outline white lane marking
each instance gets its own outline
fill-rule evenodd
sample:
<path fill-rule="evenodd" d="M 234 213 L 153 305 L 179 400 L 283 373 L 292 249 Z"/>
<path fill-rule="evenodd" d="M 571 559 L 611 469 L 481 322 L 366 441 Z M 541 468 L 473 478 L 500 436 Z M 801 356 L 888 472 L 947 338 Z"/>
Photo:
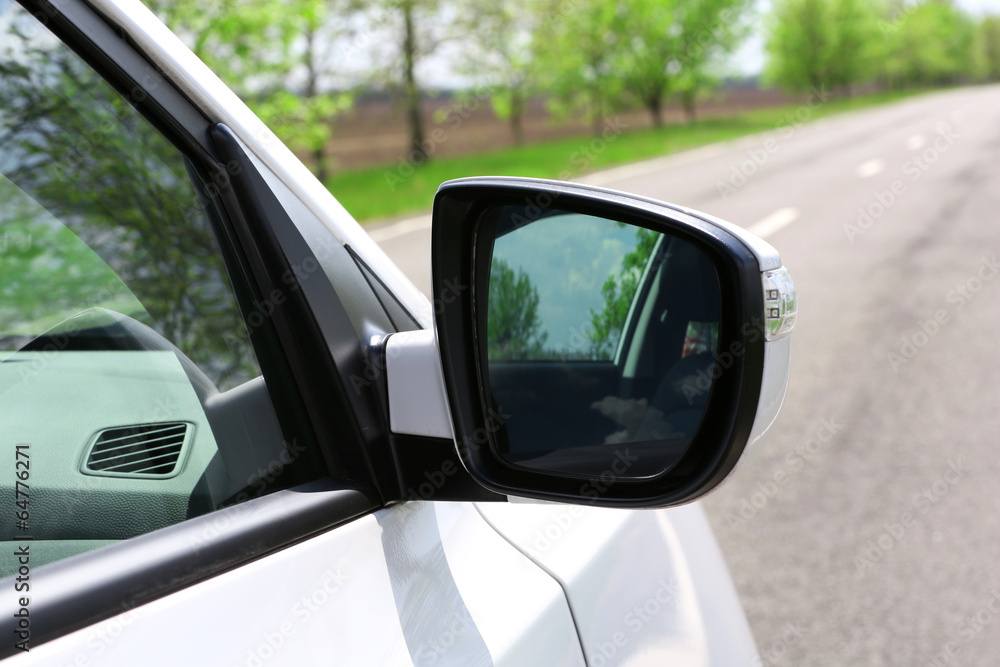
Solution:
<path fill-rule="evenodd" d="M 429 229 L 432 223 L 432 217 L 429 213 L 417 217 L 408 219 L 383 227 L 369 231 L 370 236 L 378 243 L 408 234 Z"/>
<path fill-rule="evenodd" d="M 906 142 L 906 148 L 910 150 L 918 150 L 922 148 L 926 145 L 926 141 L 923 135 L 918 134 L 910 137 Z"/>
<path fill-rule="evenodd" d="M 862 178 L 869 178 L 881 172 L 885 169 L 885 164 L 883 160 L 879 159 L 872 159 L 860 165 L 856 171 L 858 176 Z"/>
<path fill-rule="evenodd" d="M 799 209 L 792 207 L 786 207 L 778 210 L 764 218 L 748 228 L 749 232 L 763 239 L 767 238 L 798 219 L 800 214 Z"/>

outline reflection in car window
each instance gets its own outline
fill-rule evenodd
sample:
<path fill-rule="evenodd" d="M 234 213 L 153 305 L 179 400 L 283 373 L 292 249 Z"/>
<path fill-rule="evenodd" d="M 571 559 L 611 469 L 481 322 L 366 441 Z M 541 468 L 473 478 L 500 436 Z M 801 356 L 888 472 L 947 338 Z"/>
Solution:
<path fill-rule="evenodd" d="M 0 54 L 3 100 L 0 116 L 0 210 L 5 242 L 0 278 L 0 349 L 14 349 L 87 306 L 100 306 L 129 315 L 155 328 L 193 360 L 223 390 L 259 374 L 229 286 L 213 234 L 185 171 L 182 157 L 129 104 L 73 53 L 69 52 L 16 5 L 0 0 L 0 18 L 4 31 Z"/>
<path fill-rule="evenodd" d="M 121 96 L 18 5 L 0 0 L 0 425 L 0 451 L 30 453 L 30 521 L 0 525 L 0 542 L 32 538 L 32 564 L 39 565 L 154 530 L 289 484 L 283 474 L 303 451 L 297 443 L 284 441 L 231 286 L 211 224 L 199 202 L 184 159 L 166 139 Z M 0 578 L 14 572 L 13 549 L 0 548 Z M 14 498 L 14 475 L 0 480 L 0 494 Z"/>

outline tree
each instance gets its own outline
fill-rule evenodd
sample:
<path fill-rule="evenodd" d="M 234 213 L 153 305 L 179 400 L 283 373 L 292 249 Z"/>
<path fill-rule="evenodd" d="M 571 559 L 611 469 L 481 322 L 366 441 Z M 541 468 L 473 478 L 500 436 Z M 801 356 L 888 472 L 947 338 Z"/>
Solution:
<path fill-rule="evenodd" d="M 696 121 L 696 103 L 700 92 L 717 84 L 718 78 L 715 71 L 723 58 L 737 48 L 747 33 L 746 16 L 752 8 L 751 0 L 690 0 L 678 5 L 678 58 L 679 66 L 674 87 L 680 94 L 682 106 L 688 122 Z"/>
<path fill-rule="evenodd" d="M 983 73 L 986 78 L 993 81 L 1000 80 L 1000 16 L 992 15 L 983 18 L 978 27 L 980 48 L 982 49 L 983 67 Z"/>
<path fill-rule="evenodd" d="M 829 79 L 829 64 L 834 46 L 832 19 L 829 0 L 781 0 L 775 4 L 766 47 L 769 57 L 765 73 L 766 78 L 789 90 L 798 91 L 822 87 Z"/>
<path fill-rule="evenodd" d="M 355 10 L 352 0 L 229 0 L 223 3 L 204 3 L 193 0 L 157 0 L 151 6 L 188 44 L 199 57 L 247 102 L 258 116 L 292 149 L 306 151 L 312 156 L 316 176 L 323 182 L 329 171 L 325 150 L 332 136 L 332 121 L 353 106 L 353 95 L 338 89 L 349 87 L 338 75 L 341 64 L 334 56 L 333 50 L 339 42 L 350 37 L 349 18 Z"/>
<path fill-rule="evenodd" d="M 774 7 L 767 43 L 769 58 L 766 73 L 766 78 L 791 91 L 821 90 L 825 87 L 849 90 L 852 85 L 874 78 L 875 70 L 869 45 L 878 43 L 879 37 L 877 6 L 862 0 L 779 0 Z"/>
<path fill-rule="evenodd" d="M 830 60 L 831 86 L 840 88 L 850 94 L 852 85 L 872 80 L 875 76 L 876 68 L 873 56 L 877 53 L 874 46 L 879 35 L 877 5 L 868 0 L 839 0 L 834 3 L 833 18 L 836 28 L 836 46 Z"/>
<path fill-rule="evenodd" d="M 505 260 L 495 258 L 491 266 L 488 301 L 487 338 L 489 360 L 515 360 L 537 358 L 542 355 L 547 333 L 541 330 L 542 323 L 538 315 L 539 295 L 527 274 L 521 268 L 515 272 Z"/>
<path fill-rule="evenodd" d="M 369 16 L 378 26 L 387 31 L 383 46 L 388 47 L 383 52 L 371 54 L 378 60 L 371 78 L 384 84 L 402 98 L 405 106 L 409 137 L 409 161 L 418 165 L 428 161 L 434 149 L 425 142 L 421 87 L 417 78 L 417 67 L 421 61 L 436 50 L 443 40 L 441 36 L 445 21 L 440 11 L 438 0 L 378 0 L 369 5 Z"/>
<path fill-rule="evenodd" d="M 246 96 L 285 78 L 292 67 L 291 58 L 292 46 L 297 30 L 297 18 L 283 0 L 226 0 L 216 3 L 202 3 L 195 0 L 150 0 L 149 6 L 189 47 L 216 74 L 239 95 Z"/>
<path fill-rule="evenodd" d="M 625 15 L 622 23 L 623 37 L 630 47 L 617 54 L 620 60 L 618 64 L 626 88 L 647 110 L 655 127 L 661 127 L 663 123 L 662 111 L 664 100 L 680 67 L 679 60 L 681 45 L 679 37 L 674 29 L 677 24 L 678 1 L 632 0 L 625 5 Z"/>
<path fill-rule="evenodd" d="M 456 9 L 460 16 L 455 25 L 459 32 L 468 38 L 463 47 L 463 63 L 458 68 L 460 72 L 475 75 L 484 85 L 488 93 L 492 109 L 497 118 L 508 121 L 514 145 L 523 144 L 523 118 L 534 73 L 533 39 L 541 19 L 536 3 L 516 2 L 512 0 L 464 0 Z"/>
<path fill-rule="evenodd" d="M 620 5 L 599 0 L 549 0 L 543 7 L 545 18 L 535 36 L 534 47 L 539 63 L 539 73 L 544 72 L 541 86 L 551 94 L 548 100 L 551 109 L 557 116 L 565 117 L 577 114 L 591 122 L 595 135 L 599 135 L 603 128 L 605 115 L 620 103 L 623 87 L 618 65 L 621 61 L 618 52 L 627 46 L 622 40 L 624 12 L 620 10 Z"/>
<path fill-rule="evenodd" d="M 614 348 L 622 333 L 629 309 L 635 297 L 640 278 L 652 252 L 659 234 L 644 228 L 636 228 L 636 247 L 623 257 L 621 268 L 618 273 L 609 275 L 602 286 L 604 305 L 600 312 L 591 310 L 591 352 L 594 359 L 607 359 L 614 352 Z"/>
<path fill-rule="evenodd" d="M 403 17 L 404 32 L 402 49 L 403 63 L 403 74 L 405 97 L 407 108 L 407 116 L 410 129 L 410 141 L 412 150 L 426 161 L 429 156 L 424 141 L 420 91 L 416 81 L 415 72 L 416 63 L 421 54 L 417 40 L 417 33 L 415 23 L 415 0 L 402 0 L 399 4 Z"/>
<path fill-rule="evenodd" d="M 637 100 L 649 113 L 654 126 L 662 126 L 665 99 L 672 92 L 680 92 L 689 119 L 693 119 L 697 93 L 715 82 L 712 70 L 723 56 L 735 48 L 744 32 L 743 17 L 750 6 L 750 0 L 623 0 L 614 4 L 593 0 L 576 0 L 572 11 L 549 10 L 547 14 L 560 17 L 544 24 L 538 33 L 539 53 L 544 63 L 543 70 L 550 73 L 548 89 L 554 93 L 557 111 L 581 113 L 594 122 L 595 130 L 600 131 L 604 113 L 618 105 L 625 94 Z"/>
<path fill-rule="evenodd" d="M 889 32 L 889 51 L 885 66 L 887 78 L 897 85 L 912 85 L 921 86 L 949 84 L 972 78 L 977 74 L 973 47 L 975 32 L 975 24 L 969 16 L 945 0 L 931 0 L 912 8 L 895 23 L 895 29 Z"/>
<path fill-rule="evenodd" d="M 332 136 L 332 120 L 353 107 L 353 95 L 348 92 L 337 92 L 335 71 L 338 65 L 334 52 L 339 42 L 352 36 L 347 19 L 353 12 L 350 0 L 295 0 L 295 25 L 299 27 L 301 43 L 296 45 L 291 58 L 295 66 L 290 75 L 301 74 L 304 81 L 298 94 L 282 88 L 266 92 L 255 106 L 257 111 L 274 132 L 293 148 L 307 150 L 311 153 L 317 178 L 324 183 L 329 172 L 326 148 Z M 346 87 L 346 82 L 340 81 L 340 88 Z"/>

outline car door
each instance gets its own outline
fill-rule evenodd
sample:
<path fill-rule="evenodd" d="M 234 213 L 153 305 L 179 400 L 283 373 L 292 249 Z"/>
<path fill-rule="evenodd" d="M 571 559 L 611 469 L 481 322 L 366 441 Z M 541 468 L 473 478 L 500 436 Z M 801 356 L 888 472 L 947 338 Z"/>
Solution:
<path fill-rule="evenodd" d="M 0 386 L 4 451 L 12 465 L 0 485 L 13 515 L 2 535 L 3 644 L 0 653 L 14 664 L 409 664 L 498 665 L 661 664 L 665 660 L 721 665 L 751 658 L 754 646 L 701 510 L 634 512 L 499 503 L 463 473 L 450 440 L 388 433 L 381 345 L 392 332 L 431 326 L 431 307 L 300 163 L 140 4 L 128 2 L 1 2 L 4 96 L 0 148 L 0 222 L 3 235 Z M 564 509 L 581 531 L 541 554 L 537 538 L 565 525 Z M 632 604 L 645 609 L 648 597 L 665 612 L 632 636 Z"/>
<path fill-rule="evenodd" d="M 4 641 L 0 654 L 23 664 L 311 664 L 323 661 L 360 664 L 583 664 L 581 650 L 564 594 L 556 581 L 493 531 L 470 504 L 388 503 L 365 447 L 382 437 L 370 394 L 349 383 L 348 369 L 365 378 L 364 340 L 419 325 L 359 258 L 334 237 L 228 128 L 205 117 L 97 14 L 82 3 L 20 5 L 2 1 L 4 103 L 0 141 L 0 224 L 4 233 L 0 413 L 6 476 L 0 484 L 10 517 L 3 530 Z"/>

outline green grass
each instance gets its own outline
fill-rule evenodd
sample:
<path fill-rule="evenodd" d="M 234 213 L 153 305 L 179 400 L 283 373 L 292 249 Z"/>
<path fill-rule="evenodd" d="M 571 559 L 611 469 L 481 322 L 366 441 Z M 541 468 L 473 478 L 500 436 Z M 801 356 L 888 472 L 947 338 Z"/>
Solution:
<path fill-rule="evenodd" d="M 806 122 L 833 114 L 895 101 L 916 94 L 913 90 L 833 100 L 810 107 L 799 104 L 757 110 L 730 117 L 709 118 L 692 125 L 670 125 L 658 129 L 624 130 L 616 135 L 609 129 L 607 142 L 586 135 L 465 156 L 433 158 L 429 163 L 411 170 L 397 164 L 338 173 L 327 180 L 326 185 L 344 206 L 361 222 L 418 212 L 429 209 L 438 186 L 444 181 L 456 178 L 485 175 L 502 175 L 565 179 L 608 167 L 673 153 L 798 123 L 796 112 L 803 108 L 810 109 Z M 448 132 L 444 127 L 430 129 L 429 136 L 435 131 Z"/>

